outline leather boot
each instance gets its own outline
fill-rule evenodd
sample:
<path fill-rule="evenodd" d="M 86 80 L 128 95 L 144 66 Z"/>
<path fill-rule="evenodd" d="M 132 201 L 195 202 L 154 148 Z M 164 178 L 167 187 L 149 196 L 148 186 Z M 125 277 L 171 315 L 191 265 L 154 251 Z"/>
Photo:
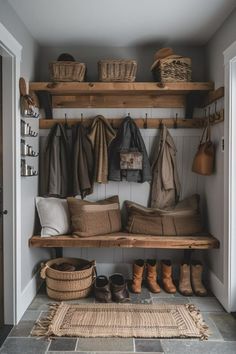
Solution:
<path fill-rule="evenodd" d="M 137 293 L 137 294 L 141 293 L 142 282 L 144 269 L 144 260 L 140 259 L 139 259 L 135 261 L 133 265 L 133 278 L 131 288 L 133 293 Z"/>
<path fill-rule="evenodd" d="M 108 280 L 106 276 L 101 275 L 101 276 L 96 277 L 96 279 L 94 285 L 94 291 L 95 299 L 100 302 L 107 303 L 112 302 L 112 297 L 110 289 L 110 285 Z"/>
<path fill-rule="evenodd" d="M 147 277 L 147 285 L 149 289 L 152 293 L 159 293 L 161 290 L 159 285 L 157 282 L 157 263 L 155 259 L 147 259 L 146 263 Z"/>
<path fill-rule="evenodd" d="M 129 300 L 129 293 L 127 289 L 127 285 L 125 280 L 122 274 L 116 273 L 112 275 L 111 275 L 109 279 L 110 281 L 110 288 L 112 293 L 112 297 L 113 301 L 118 302 L 124 302 Z"/>
<path fill-rule="evenodd" d="M 186 296 L 190 296 L 193 295 L 192 286 L 191 288 L 190 271 L 190 265 L 185 263 L 184 263 L 180 265 L 180 270 L 179 287 L 179 291 L 182 295 Z"/>
<path fill-rule="evenodd" d="M 192 286 L 194 293 L 198 296 L 205 296 L 207 295 L 207 291 L 202 282 L 202 277 L 203 267 L 201 263 L 199 262 L 193 262 L 191 265 L 191 278 Z"/>
<path fill-rule="evenodd" d="M 173 285 L 172 274 L 172 268 L 171 261 L 167 260 L 162 260 L 162 278 L 163 286 L 164 290 L 168 293 L 174 293 L 176 292 L 176 288 L 174 284 Z"/>

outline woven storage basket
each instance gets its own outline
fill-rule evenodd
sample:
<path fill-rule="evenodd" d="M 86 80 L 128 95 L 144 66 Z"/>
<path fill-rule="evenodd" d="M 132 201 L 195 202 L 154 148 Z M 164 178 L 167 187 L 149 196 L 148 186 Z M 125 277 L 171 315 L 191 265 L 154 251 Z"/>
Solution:
<path fill-rule="evenodd" d="M 72 82 L 70 81 L 80 82 L 84 81 L 85 74 L 86 70 L 86 65 L 83 63 L 71 61 L 56 61 L 49 64 L 50 75 L 50 79 L 53 81 Z"/>
<path fill-rule="evenodd" d="M 186 57 L 181 57 L 177 58 L 166 58 L 158 60 L 157 65 L 152 69 L 155 81 L 166 82 L 186 82 L 191 81 L 192 70 L 191 67 L 191 59 Z"/>
<path fill-rule="evenodd" d="M 134 60 L 100 60 L 98 63 L 98 68 L 99 80 L 105 82 L 131 82 L 135 81 L 137 69 L 137 62 Z"/>
<path fill-rule="evenodd" d="M 92 289 L 93 283 L 95 279 L 95 261 L 89 262 L 85 260 L 81 259 L 69 258 L 57 258 L 52 260 L 51 260 L 42 265 L 41 274 L 40 272 L 41 278 L 46 279 L 46 283 L 47 295 L 51 298 L 57 300 L 70 300 L 82 298 L 87 297 L 90 293 Z M 77 266 L 86 262 L 86 263 L 90 265 L 87 269 L 75 271 L 61 271 L 51 268 L 52 264 L 57 264 L 68 263 Z"/>

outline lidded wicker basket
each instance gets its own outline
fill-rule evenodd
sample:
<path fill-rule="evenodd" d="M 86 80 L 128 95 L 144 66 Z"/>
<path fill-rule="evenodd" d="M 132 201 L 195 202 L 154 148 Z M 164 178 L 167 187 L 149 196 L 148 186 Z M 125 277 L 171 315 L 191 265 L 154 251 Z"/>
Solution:
<path fill-rule="evenodd" d="M 175 54 L 172 48 L 162 48 L 156 52 L 154 56 L 154 62 L 151 67 L 153 74 L 155 80 L 161 82 L 186 82 L 191 81 L 192 70 L 191 67 L 191 59 L 187 57 L 183 57 Z"/>
<path fill-rule="evenodd" d="M 113 60 L 108 59 L 104 60 L 100 60 L 98 63 L 98 69 L 99 81 L 106 82 L 131 82 L 135 81 L 136 77 L 137 67 L 137 62 L 134 60 L 127 60 L 129 59 L 121 60 Z"/>
<path fill-rule="evenodd" d="M 49 261 L 42 265 L 40 274 L 42 279 L 46 279 L 46 286 L 47 294 L 50 298 L 61 301 L 66 300 L 70 300 L 82 298 L 87 297 L 91 292 L 96 275 L 95 261 L 90 262 L 83 259 L 69 258 L 56 258 Z M 84 267 L 80 270 L 70 271 L 60 271 L 52 268 L 53 265 L 59 265 L 64 263 L 68 263 L 76 267 L 80 266 Z"/>
<path fill-rule="evenodd" d="M 80 82 L 84 81 L 84 79 L 86 71 L 86 65 L 83 63 L 72 61 L 57 61 L 49 63 L 50 77 L 51 81 L 72 82 Z"/>
<path fill-rule="evenodd" d="M 168 57 L 158 60 L 156 64 L 152 69 L 153 74 L 156 81 L 165 82 L 187 82 L 191 81 L 192 70 L 191 67 L 191 59 L 187 57 L 182 57 L 174 55 L 169 57 Z"/>

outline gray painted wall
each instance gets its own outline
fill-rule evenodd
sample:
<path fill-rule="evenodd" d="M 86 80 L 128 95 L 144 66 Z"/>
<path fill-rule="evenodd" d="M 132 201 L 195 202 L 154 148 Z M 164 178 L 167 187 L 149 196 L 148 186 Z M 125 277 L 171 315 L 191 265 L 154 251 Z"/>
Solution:
<path fill-rule="evenodd" d="M 210 231 L 221 241 L 228 235 L 224 235 L 224 218 L 222 201 L 224 200 L 224 155 L 221 151 L 220 145 L 222 136 L 224 136 L 224 124 L 222 123 L 213 128 L 212 133 L 212 138 L 216 145 L 216 171 L 214 175 L 206 178 L 205 187 L 205 193 L 208 210 L 208 216 Z M 236 11 L 235 9 L 215 34 L 208 43 L 206 47 L 207 63 L 207 69 L 208 79 L 215 82 L 215 87 L 217 88 L 224 85 L 224 60 L 223 53 L 236 39 Z M 224 283 L 223 274 L 224 256 L 223 241 L 221 244 L 221 248 L 213 253 L 210 252 L 208 260 L 211 268 L 217 277 Z"/>
<path fill-rule="evenodd" d="M 32 235 L 34 227 L 35 213 L 34 198 L 38 192 L 38 183 L 37 178 L 33 177 L 33 178 L 21 179 L 21 183 L 22 201 L 21 199 L 22 211 L 21 250 L 22 254 L 21 275 L 21 289 L 24 290 L 32 278 L 34 268 L 36 264 L 38 264 L 41 259 L 47 255 L 42 249 L 34 250 L 29 249 L 28 244 L 28 238 Z M 0 21 L 23 47 L 22 53 L 21 74 L 27 81 L 33 80 L 34 76 L 39 47 L 37 43 L 30 34 L 15 12 L 6 0 L 0 0 Z M 19 147 L 20 150 L 20 142 L 17 142 Z M 18 116 L 19 122 L 20 125 L 20 120 Z M 37 145 L 36 140 L 35 143 Z"/>
<path fill-rule="evenodd" d="M 224 50 L 228 48 L 236 39 L 236 9 L 235 9 L 211 39 L 206 46 L 207 62 L 207 71 L 208 79 L 215 81 L 216 88 L 224 85 L 224 61 L 223 54 Z"/>
<path fill-rule="evenodd" d="M 48 63 L 57 59 L 60 53 L 66 52 L 72 54 L 76 60 L 87 63 L 87 81 L 98 81 L 97 68 L 97 63 L 100 59 L 115 58 L 126 58 L 138 60 L 138 68 L 136 81 L 152 81 L 153 79 L 150 70 L 155 52 L 159 49 L 159 45 L 151 45 L 149 46 L 125 47 L 70 47 L 65 46 L 63 47 L 40 47 L 39 59 L 40 65 L 37 75 L 38 79 L 42 81 L 46 81 L 49 80 L 49 74 Z M 172 45 L 172 47 L 178 55 L 189 56 L 192 58 L 193 74 L 193 81 L 205 81 L 205 54 L 204 47 L 184 46 L 176 46 Z"/>

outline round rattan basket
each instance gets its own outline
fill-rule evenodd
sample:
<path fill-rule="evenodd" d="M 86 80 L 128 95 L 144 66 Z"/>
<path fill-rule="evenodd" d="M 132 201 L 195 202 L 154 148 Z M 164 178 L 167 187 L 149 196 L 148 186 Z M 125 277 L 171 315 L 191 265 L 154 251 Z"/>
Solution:
<path fill-rule="evenodd" d="M 46 286 L 47 294 L 50 298 L 61 301 L 77 299 L 86 297 L 90 294 L 96 274 L 95 261 L 90 262 L 83 259 L 69 258 L 56 258 L 49 261 L 42 265 L 41 272 L 40 274 L 42 279 L 46 279 Z M 70 271 L 62 271 L 51 268 L 54 264 L 59 265 L 63 263 L 68 263 L 76 267 L 81 266 L 84 268 L 80 270 Z"/>

